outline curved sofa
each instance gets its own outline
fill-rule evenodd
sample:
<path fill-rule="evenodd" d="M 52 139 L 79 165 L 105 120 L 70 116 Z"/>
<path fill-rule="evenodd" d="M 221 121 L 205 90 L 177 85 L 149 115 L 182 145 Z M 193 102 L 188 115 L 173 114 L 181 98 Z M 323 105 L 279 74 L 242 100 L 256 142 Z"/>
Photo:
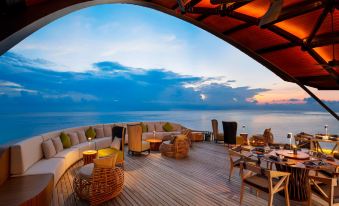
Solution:
<path fill-rule="evenodd" d="M 11 146 L 10 151 L 10 172 L 11 176 L 21 176 L 43 174 L 54 174 L 54 185 L 56 185 L 59 180 L 67 169 L 82 158 L 82 152 L 89 149 L 101 149 L 110 147 L 112 140 L 112 126 L 120 126 L 127 127 L 127 124 L 136 124 L 141 122 L 131 122 L 127 123 L 116 123 L 92 125 L 49 132 L 23 140 Z M 91 144 L 86 142 L 75 145 L 58 153 L 51 158 L 45 160 L 43 153 L 41 144 L 45 141 L 60 136 L 61 132 L 69 133 L 72 132 L 77 132 L 81 130 L 85 131 L 90 127 L 104 130 L 104 137 L 96 137 Z M 179 124 L 169 122 L 174 129 L 170 132 L 166 132 L 162 129 L 165 122 L 144 122 L 143 124 L 147 125 L 148 131 L 143 133 L 143 139 L 153 138 L 153 131 L 156 131 L 156 137 L 161 139 L 168 135 L 174 134 L 178 134 L 185 128 Z M 125 135 L 125 144 L 128 144 L 128 134 Z"/>

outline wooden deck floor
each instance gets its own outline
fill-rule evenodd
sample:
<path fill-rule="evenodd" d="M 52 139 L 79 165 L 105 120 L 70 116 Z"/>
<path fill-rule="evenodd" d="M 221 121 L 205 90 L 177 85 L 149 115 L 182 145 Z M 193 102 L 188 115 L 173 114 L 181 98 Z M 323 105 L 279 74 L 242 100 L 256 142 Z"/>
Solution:
<path fill-rule="evenodd" d="M 194 144 L 187 159 L 180 160 L 164 157 L 158 152 L 153 152 L 147 156 L 135 156 L 133 157 L 126 155 L 125 172 L 125 179 L 124 190 L 119 196 L 103 205 L 207 205 L 211 206 L 216 205 L 239 205 L 240 183 L 240 179 L 236 171 L 234 177 L 228 182 L 228 170 L 229 172 L 227 152 L 224 146 L 211 143 L 194 143 Z M 77 200 L 73 191 L 72 184 L 75 172 L 82 164 L 82 160 L 70 168 L 59 181 L 54 192 L 53 199 L 53 205 L 88 205 L 83 201 Z M 244 197 L 244 205 L 267 205 L 266 195 L 262 194 L 257 198 L 254 192 L 247 188 Z M 284 198 L 276 194 L 274 205 L 285 205 Z M 314 205 L 324 205 L 319 202 L 314 201 Z M 295 202 L 291 202 L 292 205 L 300 205 L 300 203 Z"/>

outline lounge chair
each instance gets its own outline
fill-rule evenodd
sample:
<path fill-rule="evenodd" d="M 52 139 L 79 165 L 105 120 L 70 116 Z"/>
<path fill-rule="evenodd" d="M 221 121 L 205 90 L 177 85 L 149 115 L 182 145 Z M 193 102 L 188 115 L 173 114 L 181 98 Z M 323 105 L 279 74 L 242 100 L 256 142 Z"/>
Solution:
<path fill-rule="evenodd" d="M 136 124 L 134 125 L 127 125 L 128 135 L 129 140 L 128 143 L 128 154 L 130 154 L 134 155 L 135 153 L 139 153 L 139 154 L 143 152 L 148 151 L 148 154 L 150 154 L 150 143 L 142 140 L 142 127 L 140 124 Z"/>
<path fill-rule="evenodd" d="M 162 155 L 169 157 L 173 157 L 177 159 L 181 159 L 187 157 L 189 152 L 189 148 L 190 148 L 188 139 L 186 135 L 177 135 L 171 142 L 170 140 L 166 141 L 165 141 L 161 144 L 159 149 Z"/>

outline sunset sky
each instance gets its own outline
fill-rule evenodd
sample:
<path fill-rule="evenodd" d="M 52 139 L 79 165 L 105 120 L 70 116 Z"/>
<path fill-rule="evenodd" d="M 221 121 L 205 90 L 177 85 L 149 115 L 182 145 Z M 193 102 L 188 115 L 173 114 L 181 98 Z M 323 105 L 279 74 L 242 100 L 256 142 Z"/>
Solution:
<path fill-rule="evenodd" d="M 200 92 L 201 101 L 207 101 L 210 97 L 209 93 L 201 91 L 211 85 L 224 85 L 231 89 L 244 88 L 255 92 L 249 96 L 245 96 L 246 101 L 255 101 L 259 104 L 304 104 L 308 95 L 296 85 L 282 81 L 281 79 L 264 67 L 224 41 L 197 27 L 171 16 L 146 8 L 129 5 L 100 5 L 75 12 L 53 22 L 28 37 L 9 51 L 3 59 L 15 58 L 14 54 L 28 61 L 38 62 L 41 68 L 55 72 L 69 72 L 83 74 L 88 73 L 97 73 L 102 67 L 94 66 L 101 62 L 113 62 L 135 72 L 159 70 L 173 73 L 181 78 L 199 78 L 193 82 L 182 82 L 183 86 Z M 324 100 L 339 101 L 339 91 L 319 91 L 311 89 Z M 13 88 L 13 84 L 19 84 L 15 79 L 0 79 L 0 95 L 12 90 L 7 88 Z M 36 91 L 31 88 L 27 88 L 20 84 L 21 89 Z"/>

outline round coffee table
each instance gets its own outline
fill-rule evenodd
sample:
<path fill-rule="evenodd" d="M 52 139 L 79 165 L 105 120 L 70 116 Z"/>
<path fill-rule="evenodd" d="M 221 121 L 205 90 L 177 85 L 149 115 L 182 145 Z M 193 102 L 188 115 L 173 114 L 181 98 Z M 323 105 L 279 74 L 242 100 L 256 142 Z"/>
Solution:
<path fill-rule="evenodd" d="M 153 151 L 159 151 L 159 148 L 162 142 L 162 140 L 158 139 L 148 139 L 145 141 L 150 143 L 150 150 Z"/>
<path fill-rule="evenodd" d="M 97 153 L 99 153 L 95 150 L 87 150 L 83 152 L 83 157 L 84 165 L 88 164 L 93 163 L 93 159 L 97 158 Z"/>

